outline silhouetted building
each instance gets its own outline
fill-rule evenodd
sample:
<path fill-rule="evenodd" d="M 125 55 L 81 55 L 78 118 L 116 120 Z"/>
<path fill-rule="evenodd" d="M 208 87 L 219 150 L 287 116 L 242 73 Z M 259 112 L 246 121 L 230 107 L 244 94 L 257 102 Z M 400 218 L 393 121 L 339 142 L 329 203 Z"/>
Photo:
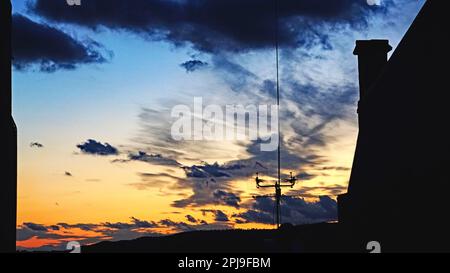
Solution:
<path fill-rule="evenodd" d="M 360 241 L 379 240 L 384 251 L 435 251 L 450 250 L 450 171 L 450 129 L 448 73 L 449 57 L 449 36 L 446 1 L 427 1 L 421 11 L 389 60 L 387 62 L 387 54 L 391 49 L 386 40 L 358 41 L 354 53 L 359 59 L 360 101 L 358 106 L 359 120 L 359 133 L 348 192 L 338 197 L 339 209 L 339 222 L 353 230 L 354 238 Z"/>
<path fill-rule="evenodd" d="M 0 252 L 11 252 L 15 251 L 16 237 L 16 208 L 17 190 L 16 175 L 17 159 L 16 150 L 17 145 L 16 134 L 16 128 L 12 117 L 11 72 L 11 38 L 10 34 L 11 28 L 11 6 L 10 1 L 1 0 L 0 3 L 0 19 L 1 17 L 0 32 L 2 36 L 0 43 L 1 60 L 0 93 L 0 116 L 2 147 L 2 153 L 4 157 L 0 179 Z"/>

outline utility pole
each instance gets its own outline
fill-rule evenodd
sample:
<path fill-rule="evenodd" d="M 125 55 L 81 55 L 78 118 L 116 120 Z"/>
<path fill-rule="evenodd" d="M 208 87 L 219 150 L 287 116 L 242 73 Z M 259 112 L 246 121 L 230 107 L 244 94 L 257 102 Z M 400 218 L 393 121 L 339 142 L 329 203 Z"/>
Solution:
<path fill-rule="evenodd" d="M 279 228 L 281 223 L 281 218 L 280 205 L 282 196 L 281 191 L 282 187 L 288 187 L 293 188 L 296 183 L 297 179 L 290 172 L 290 178 L 282 180 L 281 177 L 281 145 L 282 137 L 281 139 L 280 118 L 280 88 L 279 65 L 279 25 L 278 27 L 279 19 L 279 5 L 278 0 L 274 0 L 275 15 L 274 20 L 275 26 L 275 50 L 276 72 L 276 91 L 277 97 L 276 99 L 278 116 L 277 123 L 277 128 L 278 130 L 277 135 L 278 139 L 277 156 L 277 180 L 272 184 L 266 184 L 264 180 L 260 179 L 258 173 L 256 173 L 256 182 L 257 188 L 274 188 L 275 192 L 276 220 L 277 229 Z M 262 197 L 270 197 L 268 196 L 259 196 Z"/>

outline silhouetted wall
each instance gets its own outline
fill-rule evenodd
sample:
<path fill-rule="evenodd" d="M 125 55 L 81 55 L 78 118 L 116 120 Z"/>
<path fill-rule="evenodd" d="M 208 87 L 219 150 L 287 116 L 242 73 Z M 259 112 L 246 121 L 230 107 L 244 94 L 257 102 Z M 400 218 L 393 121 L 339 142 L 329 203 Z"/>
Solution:
<path fill-rule="evenodd" d="M 17 170 L 17 151 L 16 128 L 11 115 L 12 104 L 11 85 L 11 38 L 10 34 L 11 28 L 11 6 L 10 1 L 1 0 L 0 3 L 0 17 L 1 21 L 0 30 L 2 37 L 0 41 L 1 53 L 0 100 L 0 114 L 1 138 L 4 143 L 2 146 L 5 148 L 5 159 L 3 163 L 0 179 L 1 183 L 0 196 L 0 252 L 11 252 L 15 251 L 16 237 L 16 213 L 17 185 L 16 180 Z"/>
<path fill-rule="evenodd" d="M 434 1 L 426 1 L 426 3 L 385 67 L 361 100 L 359 108 L 360 128 L 348 193 L 339 197 L 340 221 L 351 226 L 357 231 L 363 240 L 379 240 L 386 249 L 393 251 L 450 251 L 450 219 L 448 219 L 450 208 L 449 196 L 450 190 L 449 156 L 450 152 L 450 116 L 448 78 L 449 53 L 448 48 L 450 32 L 448 30 L 446 1 Z"/>

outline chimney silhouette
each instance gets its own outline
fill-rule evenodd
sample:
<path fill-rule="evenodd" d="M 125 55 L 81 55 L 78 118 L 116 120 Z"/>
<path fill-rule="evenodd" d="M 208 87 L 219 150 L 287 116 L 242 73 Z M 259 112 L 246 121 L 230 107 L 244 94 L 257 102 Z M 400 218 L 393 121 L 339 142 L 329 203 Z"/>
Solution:
<path fill-rule="evenodd" d="M 359 77 L 360 93 L 360 100 L 364 98 L 367 94 L 371 86 L 376 80 L 380 75 L 388 60 L 387 53 L 392 50 L 388 40 L 356 40 L 356 46 L 353 54 L 358 56 Z"/>
<path fill-rule="evenodd" d="M 0 19 L 1 17 L 0 28 L 1 37 L 0 44 L 0 131 L 2 134 L 2 141 L 5 141 L 5 163 L 3 163 L 2 173 L 0 177 L 0 248 L 0 252 L 15 252 L 16 248 L 16 212 L 17 208 L 16 204 L 17 200 L 17 138 L 16 127 L 12 118 L 11 70 L 11 2 L 2 0 L 0 3 Z"/>

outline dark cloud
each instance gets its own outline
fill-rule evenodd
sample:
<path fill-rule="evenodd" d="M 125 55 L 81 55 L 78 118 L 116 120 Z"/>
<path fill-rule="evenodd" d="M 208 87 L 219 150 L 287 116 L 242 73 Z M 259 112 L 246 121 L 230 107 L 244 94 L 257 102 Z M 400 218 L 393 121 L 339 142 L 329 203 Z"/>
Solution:
<path fill-rule="evenodd" d="M 282 200 L 281 211 L 282 223 L 303 224 L 307 224 L 331 221 L 337 220 L 337 202 L 333 199 L 327 196 L 321 196 L 317 202 L 308 202 L 301 198 L 298 198 L 285 196 Z M 245 212 L 232 216 L 250 223 L 251 222 L 270 224 L 273 223 L 273 219 L 275 202 L 272 198 L 258 198 L 251 208 Z"/>
<path fill-rule="evenodd" d="M 51 225 L 50 224 L 49 229 L 56 231 L 60 230 L 60 227 L 57 225 Z"/>
<path fill-rule="evenodd" d="M 160 154 L 149 154 L 145 152 L 141 151 L 140 150 L 137 154 L 131 153 L 128 155 L 128 159 L 117 159 L 112 162 L 118 163 L 116 162 L 124 163 L 132 161 L 137 161 L 144 162 L 157 165 L 170 166 L 180 166 L 180 163 L 173 159 L 165 157 Z"/>
<path fill-rule="evenodd" d="M 129 155 L 129 159 L 135 161 L 139 161 L 151 163 L 156 163 L 154 162 L 160 163 L 163 165 L 179 165 L 176 161 L 165 158 L 162 155 L 158 154 L 148 154 L 144 152 L 140 151 L 139 150 L 138 154 L 131 154 Z"/>
<path fill-rule="evenodd" d="M 337 87 L 339 86 L 325 88 L 321 86 L 312 84 L 305 84 L 299 83 L 293 76 L 289 79 L 286 79 L 284 85 L 292 91 L 288 94 L 286 98 L 291 100 L 297 104 L 302 106 L 307 117 L 319 116 L 325 122 L 329 122 L 336 119 L 344 119 L 348 117 L 347 114 L 348 106 L 356 104 L 358 97 L 358 90 L 355 85 L 343 86 Z M 302 134 L 308 133 L 308 137 L 316 136 L 323 127 L 319 127 L 308 130 L 304 130 Z M 326 123 L 321 124 L 326 126 Z"/>
<path fill-rule="evenodd" d="M 181 167 L 185 170 L 187 178 L 178 180 L 176 186 L 181 189 L 192 189 L 193 194 L 185 198 L 174 201 L 172 205 L 179 208 L 190 207 L 196 207 L 208 205 L 221 205 L 239 208 L 241 200 L 238 194 L 234 192 L 229 182 L 240 178 L 245 179 L 254 176 L 256 172 L 273 177 L 277 176 L 277 151 L 269 152 L 260 152 L 260 141 L 255 141 L 245 146 L 247 153 L 250 154 L 250 159 L 231 161 L 224 164 L 209 164 L 205 162 L 200 165 L 187 166 Z M 288 148 L 283 142 L 282 147 L 282 160 L 283 168 L 294 170 L 310 167 L 323 161 L 320 157 L 312 153 L 307 153 L 303 156 Z M 298 178 L 303 181 L 311 179 L 316 176 L 304 171 L 299 171 Z"/>
<path fill-rule="evenodd" d="M 176 230 L 183 231 L 191 231 L 195 229 L 190 225 L 184 222 L 175 222 L 169 219 L 165 219 L 163 220 L 162 220 L 158 223 L 160 224 L 167 227 L 175 228 Z"/>
<path fill-rule="evenodd" d="M 293 143 L 292 139 L 285 139 L 281 136 L 280 150 L 281 148 L 281 161 L 283 168 L 287 169 L 296 170 L 322 162 L 322 158 L 314 152 L 306 150 L 296 150 L 291 147 Z M 254 162 L 264 162 L 264 168 L 258 168 L 259 173 L 260 172 L 271 176 L 275 176 L 276 171 L 277 167 L 277 150 L 273 151 L 261 151 L 261 144 L 264 141 L 259 140 L 253 141 L 245 147 L 247 153 L 251 155 L 251 158 L 247 161 Z M 302 147 L 303 149 L 306 147 Z"/>
<path fill-rule="evenodd" d="M 229 220 L 228 216 L 222 211 L 220 210 L 203 210 L 201 211 L 205 214 L 208 213 L 212 213 L 215 217 L 215 221 L 220 222 L 228 222 Z"/>
<path fill-rule="evenodd" d="M 131 217 L 132 221 L 132 222 L 136 228 L 153 228 L 157 227 L 157 224 L 155 222 L 151 222 L 143 220 L 140 220 L 134 217 Z"/>
<path fill-rule="evenodd" d="M 30 222 L 27 222 L 25 223 L 22 224 L 31 230 L 36 231 L 45 231 L 49 230 L 43 225 Z"/>
<path fill-rule="evenodd" d="M 279 35 L 280 43 L 285 46 L 294 46 L 309 45 L 311 41 L 315 41 L 326 44 L 326 36 L 319 35 L 317 31 L 324 23 L 333 25 L 344 24 L 354 27 L 361 27 L 367 24 L 366 18 L 373 12 L 384 11 L 381 7 L 367 5 L 366 0 L 293 0 L 279 1 L 279 21 L 275 16 L 275 1 L 271 0 L 192 0 L 188 1 L 184 0 L 139 0 L 131 1 L 109 0 L 93 0 L 87 1 L 81 6 L 74 9 L 68 6 L 65 1 L 37 0 L 31 6 L 31 10 L 49 20 L 64 23 L 72 23 L 95 29 L 102 27 L 118 30 L 124 30 L 141 35 L 147 39 L 168 41 L 175 45 L 191 45 L 198 50 L 209 52 L 224 50 L 231 51 L 239 51 L 257 48 L 273 47 L 277 25 L 279 25 Z"/>
<path fill-rule="evenodd" d="M 255 223 L 272 224 L 274 223 L 274 216 L 272 213 L 261 211 L 252 210 L 248 210 L 244 212 L 239 214 L 234 215 L 234 217 L 239 217 L 242 219 L 236 219 L 235 223 L 247 223 L 251 222 Z"/>
<path fill-rule="evenodd" d="M 86 231 L 90 231 L 94 230 L 100 226 L 96 224 L 89 224 L 81 223 L 75 224 L 61 223 L 57 223 L 56 225 L 65 229 L 77 228 Z"/>
<path fill-rule="evenodd" d="M 193 72 L 200 69 L 204 68 L 208 66 L 208 63 L 198 60 L 190 60 L 185 62 L 179 65 L 187 71 L 185 72 Z"/>
<path fill-rule="evenodd" d="M 100 142 L 96 141 L 92 139 L 88 139 L 85 143 L 77 145 L 77 146 L 83 153 L 102 156 L 117 155 L 118 153 L 118 149 L 114 147 L 107 143 L 103 144 Z"/>
<path fill-rule="evenodd" d="M 344 171 L 349 171 L 352 169 L 348 167 L 336 166 L 326 166 L 319 169 L 321 170 L 325 170 L 323 171 L 329 170 Z"/>
<path fill-rule="evenodd" d="M 237 192 L 233 194 L 231 184 L 230 186 L 231 177 L 225 176 L 227 177 L 215 178 L 194 178 L 180 179 L 172 188 L 173 190 L 186 189 L 190 189 L 193 193 L 187 197 L 177 200 L 176 199 L 171 205 L 178 208 L 193 207 L 201 207 L 207 205 L 220 205 L 238 208 L 241 200 Z"/>
<path fill-rule="evenodd" d="M 102 224 L 102 226 L 113 229 L 130 229 L 134 227 L 134 225 L 130 223 L 116 222 L 112 223 L 110 222 L 106 222 Z"/>
<path fill-rule="evenodd" d="M 224 183 L 210 183 L 207 181 L 201 181 L 186 179 L 178 184 L 175 189 L 190 189 L 194 192 L 190 196 L 177 200 L 175 200 L 172 204 L 173 207 L 181 208 L 192 207 L 200 207 L 206 205 L 214 205 L 218 204 L 220 200 L 217 200 L 213 195 L 214 191 L 218 189 L 227 189 L 227 185 Z"/>
<path fill-rule="evenodd" d="M 213 164 L 204 163 L 203 165 L 184 166 L 183 169 L 185 170 L 187 177 L 194 178 L 214 178 L 231 177 L 230 172 L 246 167 L 240 164 L 235 164 L 219 165 L 217 162 Z"/>
<path fill-rule="evenodd" d="M 191 215 L 187 215 L 185 216 L 188 221 L 192 223 L 197 223 L 197 219 L 196 219 Z"/>
<path fill-rule="evenodd" d="M 227 192 L 223 190 L 216 190 L 213 194 L 214 198 L 215 198 L 221 201 L 219 202 L 233 207 L 238 208 L 239 208 L 239 204 L 241 200 L 239 196 L 238 196 L 233 193 Z"/>
<path fill-rule="evenodd" d="M 18 242 L 30 239 L 34 237 L 36 237 L 40 239 L 42 238 L 53 239 L 60 239 L 63 237 L 60 235 L 58 235 L 51 232 L 56 230 L 49 227 L 44 227 L 43 225 L 32 223 L 26 223 L 27 225 L 24 223 L 16 229 L 16 239 Z"/>
<path fill-rule="evenodd" d="M 215 221 L 222 222 L 227 222 L 229 221 L 228 217 L 223 211 L 219 210 L 217 210 L 215 214 Z"/>
<path fill-rule="evenodd" d="M 31 250 L 43 251 L 65 250 L 66 245 L 69 240 L 75 240 L 83 244 L 91 244 L 106 240 L 110 241 L 127 240 L 135 239 L 139 237 L 148 236 L 160 236 L 160 233 L 151 231 L 147 228 L 159 227 L 160 226 L 153 222 L 144 221 L 131 217 L 131 223 L 119 223 L 93 224 L 79 223 L 75 224 L 59 223 L 55 225 L 46 226 L 33 223 L 24 223 L 17 228 L 17 237 L 18 245 L 23 241 L 28 240 L 34 237 L 38 239 L 52 239 L 51 243 L 38 248 L 34 248 Z M 90 235 L 75 235 L 78 233 L 72 229 L 81 229 L 85 231 L 90 231 Z M 26 248 L 18 246 L 19 250 L 30 250 Z M 53 242 L 55 240 L 59 240 L 59 243 Z M 56 234 L 55 231 L 61 231 Z"/>
<path fill-rule="evenodd" d="M 260 89 L 265 95 L 266 93 L 268 97 L 272 98 L 276 98 L 277 95 L 276 82 L 275 82 L 271 80 L 264 80 L 260 88 Z"/>
<path fill-rule="evenodd" d="M 90 39 L 79 41 L 62 31 L 46 24 L 42 24 L 35 22 L 24 16 L 19 14 L 12 15 L 12 34 L 13 56 L 13 65 L 18 70 L 26 70 L 35 65 L 43 72 L 53 72 L 59 69 L 75 69 L 78 65 L 83 64 L 102 63 L 108 61 L 104 54 L 105 50 L 101 44 Z"/>
<path fill-rule="evenodd" d="M 144 221 L 145 220 L 140 220 L 134 217 L 131 217 L 131 223 L 127 223 L 117 222 L 113 223 L 107 222 L 103 223 L 102 226 L 109 228 L 122 230 L 120 229 L 130 229 L 149 228 L 154 228 L 158 227 L 158 224 L 154 222 Z"/>
<path fill-rule="evenodd" d="M 297 189 L 290 191 L 290 194 L 295 195 L 301 196 L 305 198 L 315 198 L 320 194 L 322 194 L 330 196 L 337 196 L 347 191 L 347 186 L 343 185 L 335 184 L 330 185 L 308 186 L 303 185 L 298 189 Z"/>
<path fill-rule="evenodd" d="M 33 148 L 43 148 L 44 146 L 43 144 L 36 142 L 32 142 L 31 144 L 30 142 L 30 147 Z"/>
<path fill-rule="evenodd" d="M 219 218 L 223 221 L 218 221 L 216 223 L 208 224 L 206 221 L 202 220 L 197 223 L 199 224 L 190 224 L 183 222 L 176 222 L 169 219 L 164 219 L 159 222 L 160 225 L 171 228 L 175 231 L 180 232 L 199 230 L 210 230 L 229 229 L 231 224 L 227 222 L 229 221 L 224 221 L 225 220 L 224 216 L 220 216 Z"/>

